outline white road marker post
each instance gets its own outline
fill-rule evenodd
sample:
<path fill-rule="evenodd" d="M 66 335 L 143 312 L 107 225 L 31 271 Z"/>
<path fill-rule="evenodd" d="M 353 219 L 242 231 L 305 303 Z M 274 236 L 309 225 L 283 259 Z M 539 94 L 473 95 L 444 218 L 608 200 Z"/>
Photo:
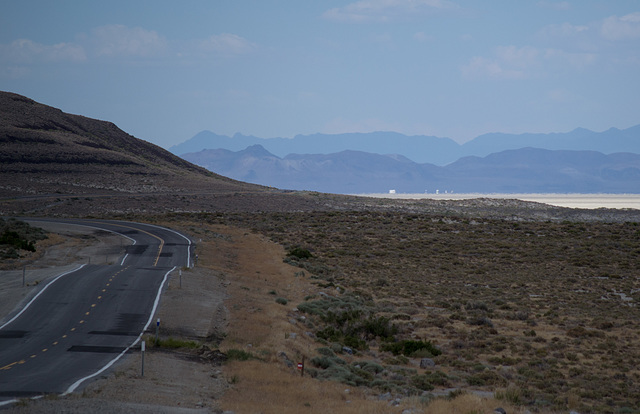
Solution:
<path fill-rule="evenodd" d="M 156 330 L 155 341 L 156 345 L 158 344 L 159 340 L 159 334 L 160 318 L 157 319 Z"/>
<path fill-rule="evenodd" d="M 145 346 L 146 342 L 143 340 L 141 343 L 141 356 L 142 360 L 141 367 L 141 375 L 143 378 L 144 374 L 144 368 L 145 350 Z"/>
<path fill-rule="evenodd" d="M 181 290 L 182 286 L 182 271 L 183 270 L 179 269 L 179 277 L 180 283 L 179 281 L 180 288 Z"/>

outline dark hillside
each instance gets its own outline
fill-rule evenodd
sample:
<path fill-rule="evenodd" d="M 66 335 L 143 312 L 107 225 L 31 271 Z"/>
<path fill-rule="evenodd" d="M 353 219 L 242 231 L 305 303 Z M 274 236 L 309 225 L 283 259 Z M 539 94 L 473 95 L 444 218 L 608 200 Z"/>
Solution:
<path fill-rule="evenodd" d="M 13 93 L 0 92 L 0 195 L 21 195 L 59 192 L 79 194 L 110 192 L 164 192 L 187 191 L 195 189 L 242 190 L 259 188 L 214 174 L 182 159 L 157 146 L 129 135 L 112 123 L 69 114 Z"/>

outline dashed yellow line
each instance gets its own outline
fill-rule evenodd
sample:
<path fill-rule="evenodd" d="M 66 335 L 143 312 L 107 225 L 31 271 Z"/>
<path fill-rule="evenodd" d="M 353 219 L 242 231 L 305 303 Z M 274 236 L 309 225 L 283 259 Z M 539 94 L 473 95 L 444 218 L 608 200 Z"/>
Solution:
<path fill-rule="evenodd" d="M 5 370 L 9 370 L 17 365 L 21 365 L 28 362 L 24 359 L 17 361 L 13 362 L 2 367 L 0 367 L 0 371 Z M 116 276 L 127 269 L 129 266 L 125 268 L 120 270 L 113 275 L 109 280 L 111 283 Z M 77 329 L 77 327 L 72 327 L 68 332 L 75 332 Z M 36 358 L 39 354 L 33 354 L 28 358 L 32 359 Z M 64 339 L 68 338 L 68 334 L 63 334 L 60 339 Z M 47 352 L 50 348 L 42 348 L 41 353 Z M 51 346 L 57 346 L 59 343 L 59 341 L 54 341 Z M 95 308 L 98 304 L 95 303 L 91 304 L 91 308 Z M 82 319 L 77 323 L 84 324 L 86 320 Z M 84 316 L 89 316 L 91 311 L 86 311 Z M 102 300 L 103 296 L 100 294 L 97 298 L 98 300 Z M 101 292 L 106 292 L 107 288 L 103 288 Z M 110 287 L 110 282 L 105 285 Z M 156 261 L 157 264 L 157 258 Z"/>

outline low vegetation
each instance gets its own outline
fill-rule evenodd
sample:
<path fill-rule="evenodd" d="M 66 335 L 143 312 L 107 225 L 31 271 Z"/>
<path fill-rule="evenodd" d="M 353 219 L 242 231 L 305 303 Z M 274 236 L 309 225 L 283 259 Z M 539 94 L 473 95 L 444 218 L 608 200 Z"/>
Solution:
<path fill-rule="evenodd" d="M 518 221 L 404 213 L 332 212 L 324 213 L 285 213 L 198 215 L 200 221 L 242 226 L 264 234 L 288 249 L 287 262 L 302 269 L 317 285 L 320 293 L 298 304 L 297 309 L 306 316 L 306 325 L 320 344 L 308 373 L 320 379 L 329 379 L 409 396 L 440 389 L 492 391 L 507 403 L 526 406 L 534 410 L 575 410 L 579 412 L 637 412 L 640 408 L 640 321 L 637 305 L 640 300 L 640 283 L 636 274 L 640 251 L 640 226 L 636 223 Z M 416 364 L 426 357 L 432 362 L 428 369 L 417 369 Z"/>
<path fill-rule="evenodd" d="M 11 218 L 7 220 L 0 218 L 0 259 L 16 259 L 20 258 L 20 251 L 32 252 L 36 251 L 35 242 L 46 239 L 47 235 L 43 230 L 32 226 L 25 222 Z"/>

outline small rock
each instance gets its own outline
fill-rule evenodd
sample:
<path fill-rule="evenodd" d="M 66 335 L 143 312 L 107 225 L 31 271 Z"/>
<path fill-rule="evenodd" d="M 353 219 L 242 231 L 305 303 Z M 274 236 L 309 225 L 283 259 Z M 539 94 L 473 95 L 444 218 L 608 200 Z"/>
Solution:
<path fill-rule="evenodd" d="M 344 352 L 351 355 L 352 353 L 353 355 L 353 350 L 349 347 L 345 346 L 342 347 L 343 352 Z"/>
<path fill-rule="evenodd" d="M 499 407 L 494 410 L 494 414 L 506 414 L 506 412 L 503 408 Z"/>
<path fill-rule="evenodd" d="M 290 333 L 289 335 L 289 339 L 296 339 L 297 335 L 296 333 Z"/>
<path fill-rule="evenodd" d="M 426 358 L 422 358 L 420 362 L 420 368 L 424 368 L 423 369 L 435 367 L 436 363 L 432 360 L 434 359 Z"/>
<path fill-rule="evenodd" d="M 387 392 L 388 393 L 381 394 L 378 398 L 378 400 L 383 401 L 387 401 L 391 399 L 392 397 L 391 393 Z"/>

